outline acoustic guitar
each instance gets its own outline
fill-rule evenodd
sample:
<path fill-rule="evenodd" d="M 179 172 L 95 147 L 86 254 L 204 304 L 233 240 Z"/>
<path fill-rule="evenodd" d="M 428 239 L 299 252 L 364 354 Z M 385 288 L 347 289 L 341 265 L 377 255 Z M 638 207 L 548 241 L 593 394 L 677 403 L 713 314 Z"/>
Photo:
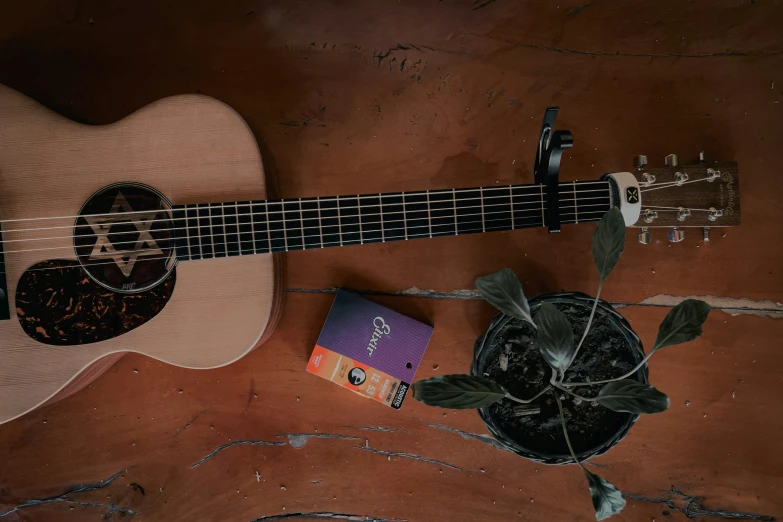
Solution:
<path fill-rule="evenodd" d="M 569 131 L 553 131 L 555 108 L 547 111 L 539 141 L 534 184 L 272 200 L 267 198 L 264 169 L 254 136 L 240 116 L 220 101 L 199 95 L 181 95 L 160 100 L 109 126 L 86 126 L 66 120 L 10 88 L 0 86 L 0 422 L 6 422 L 78 388 L 96 376 L 95 363 L 110 362 L 125 352 L 138 352 L 174 365 L 190 368 L 214 368 L 236 361 L 270 336 L 279 314 L 282 292 L 275 256 L 279 252 L 541 227 L 557 232 L 561 225 L 595 222 L 612 207 L 619 206 L 628 226 L 641 228 L 638 240 L 649 243 L 649 227 L 668 227 L 670 241 L 681 241 L 684 227 L 708 228 L 739 225 L 740 212 L 737 165 L 730 162 L 682 166 L 671 156 L 664 168 L 647 168 L 643 160 L 636 172 L 611 173 L 598 180 L 561 183 L 557 178 L 560 156 L 573 142 Z"/>

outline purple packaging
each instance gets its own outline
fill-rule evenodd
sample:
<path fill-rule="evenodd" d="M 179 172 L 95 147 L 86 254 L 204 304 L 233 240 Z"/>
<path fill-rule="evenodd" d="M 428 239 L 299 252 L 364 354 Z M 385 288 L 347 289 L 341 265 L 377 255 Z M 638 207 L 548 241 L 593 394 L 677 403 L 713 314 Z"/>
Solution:
<path fill-rule="evenodd" d="M 396 409 L 400 408 L 413 380 L 433 331 L 432 327 L 347 291 L 340 289 L 335 298 L 307 367 L 307 371 L 327 379 L 364 396 L 378 401 Z"/>

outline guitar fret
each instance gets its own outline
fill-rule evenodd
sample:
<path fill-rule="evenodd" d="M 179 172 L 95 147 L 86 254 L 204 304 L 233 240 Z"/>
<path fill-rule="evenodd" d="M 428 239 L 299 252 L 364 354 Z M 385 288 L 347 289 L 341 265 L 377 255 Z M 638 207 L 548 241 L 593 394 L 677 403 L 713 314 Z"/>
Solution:
<path fill-rule="evenodd" d="M 237 247 L 239 251 L 239 255 L 248 255 L 256 253 L 254 237 L 254 233 L 251 204 L 249 201 L 237 202 L 236 213 Z"/>
<path fill-rule="evenodd" d="M 383 231 L 383 195 L 379 191 L 378 196 L 378 212 L 381 216 L 381 243 L 385 243 L 386 241 L 386 236 Z"/>
<path fill-rule="evenodd" d="M 457 217 L 457 227 L 459 234 L 477 233 L 483 230 L 483 213 L 476 213 L 477 207 L 482 208 L 475 203 L 480 200 L 480 191 L 476 189 L 464 189 L 457 192 L 456 206 L 455 210 Z"/>
<path fill-rule="evenodd" d="M 316 199 L 317 203 L 319 228 L 319 232 L 321 244 L 321 248 L 324 248 L 323 233 L 323 222 L 321 212 L 320 197 Z"/>
<path fill-rule="evenodd" d="M 407 219 L 406 210 L 405 197 L 405 193 L 401 193 L 402 202 L 403 224 L 405 240 L 408 240 L 408 234 Z"/>
<path fill-rule="evenodd" d="M 282 227 L 284 242 L 284 250 L 287 251 L 289 250 L 288 243 L 288 239 L 286 223 L 285 211 L 284 202 L 282 205 L 282 211 L 283 209 L 282 216 Z"/>
<path fill-rule="evenodd" d="M 184 207 L 174 207 L 171 211 L 172 242 L 175 256 L 178 260 L 183 259 L 190 260 L 189 245 L 189 238 L 187 234 L 186 223 L 186 211 Z M 3 261 L 0 247 L 0 271 L 3 267 L 2 265 Z"/>
<path fill-rule="evenodd" d="M 512 210 L 511 199 L 504 187 L 490 187 L 483 190 L 483 196 L 485 201 L 490 202 L 484 206 L 482 217 L 483 231 L 510 230 L 514 228 L 514 223 L 512 217 Z"/>
<path fill-rule="evenodd" d="M 186 204 L 183 208 L 184 219 L 185 229 L 185 235 L 187 239 L 188 257 L 190 259 L 192 259 L 192 250 L 190 233 L 188 219 L 188 207 Z"/>
<path fill-rule="evenodd" d="M 363 244 L 364 242 L 362 226 L 361 203 L 361 198 L 358 194 L 357 197 L 357 210 L 359 230 L 359 236 L 360 244 Z"/>
<path fill-rule="evenodd" d="M 511 217 L 511 225 L 513 231 L 515 228 L 514 218 L 513 207 L 513 202 L 512 187 L 510 184 L 508 188 L 509 194 L 510 209 Z"/>
<path fill-rule="evenodd" d="M 431 224 L 432 236 L 435 237 L 449 235 L 454 233 L 456 222 L 454 218 L 454 205 L 451 191 L 446 192 L 434 191 L 429 194 L 429 212 Z"/>
<path fill-rule="evenodd" d="M 304 249 L 323 248 L 322 229 L 320 219 L 320 214 L 317 209 L 319 204 L 317 198 L 300 198 L 301 218 Z M 314 234 L 315 229 L 320 231 Z"/>
<path fill-rule="evenodd" d="M 343 245 L 361 244 L 361 230 L 359 221 L 358 204 L 358 196 L 342 196 L 338 198 L 338 203 L 341 234 Z"/>
<path fill-rule="evenodd" d="M 381 211 L 383 222 L 383 237 L 385 241 L 405 240 L 407 237 L 407 232 L 402 193 L 390 193 L 382 196 L 381 203 Z"/>
<path fill-rule="evenodd" d="M 265 207 L 266 220 L 267 226 L 266 225 L 267 231 L 267 241 L 270 254 L 273 250 L 272 251 L 271 233 L 269 225 L 269 207 L 268 203 Z"/>
<path fill-rule="evenodd" d="M 283 204 L 281 201 L 267 202 L 267 214 L 270 242 L 270 250 L 273 252 L 282 252 L 287 250 L 287 243 L 285 234 Z"/>
<path fill-rule="evenodd" d="M 301 202 L 297 197 L 297 199 L 287 200 L 283 200 L 285 238 L 287 251 L 300 250 L 304 249 L 303 225 L 302 221 Z"/>
<path fill-rule="evenodd" d="M 242 237 L 241 233 L 240 224 L 240 216 L 241 210 L 240 205 L 238 202 L 235 209 L 236 214 L 235 215 L 237 240 L 237 244 L 239 255 L 243 255 Z"/>
<path fill-rule="evenodd" d="M 362 243 L 366 244 L 371 243 L 381 242 L 383 237 L 383 215 L 381 207 L 381 200 L 379 196 L 374 194 L 358 195 L 359 203 L 359 221 L 361 232 Z"/>
<path fill-rule="evenodd" d="M 429 237 L 431 238 L 433 237 L 432 230 L 432 217 L 431 213 L 430 196 L 430 191 L 428 190 L 426 191 L 427 203 L 427 212 L 428 216 L 429 232 Z"/>
<path fill-rule="evenodd" d="M 454 223 L 455 235 L 459 235 L 458 225 L 457 212 L 456 193 L 456 189 L 452 188 L 452 194 L 454 213 Z"/>
<path fill-rule="evenodd" d="M 541 209 L 541 214 L 542 226 L 544 226 L 546 222 L 545 217 L 545 213 L 544 192 L 544 186 L 545 185 L 541 184 L 539 185 L 540 189 Z"/>
<path fill-rule="evenodd" d="M 248 202 L 248 214 L 250 218 L 251 236 L 252 240 L 252 244 L 253 254 L 258 254 L 256 239 L 255 220 L 253 216 L 253 210 L 252 205 Z"/>
<path fill-rule="evenodd" d="M 338 228 L 340 236 L 340 246 L 343 246 L 343 240 L 342 223 L 340 206 L 339 202 L 340 200 L 338 195 L 337 200 L 337 214 Z"/>
<path fill-rule="evenodd" d="M 222 202 L 220 206 L 221 210 L 221 218 L 220 220 L 223 232 L 224 250 L 224 256 L 228 256 L 228 239 L 226 233 L 226 228 L 224 214 L 224 205 Z"/>
<path fill-rule="evenodd" d="M 481 214 L 482 232 L 486 232 L 485 216 L 484 201 L 483 187 L 480 187 L 479 192 L 480 192 Z"/>
<path fill-rule="evenodd" d="M 305 230 L 303 213 L 302 206 L 302 199 L 301 196 L 298 200 L 299 204 L 299 215 L 301 228 L 302 238 L 302 249 L 306 249 L 305 240 Z"/>
<path fill-rule="evenodd" d="M 226 250 L 225 255 L 228 256 L 241 255 L 241 249 L 238 225 L 238 216 L 239 208 L 237 203 L 232 203 L 227 206 L 224 204 L 220 206 L 223 214 L 223 225 L 225 241 L 225 246 Z"/>
<path fill-rule="evenodd" d="M 321 221 L 323 233 L 323 244 L 331 246 L 342 245 L 341 235 L 339 223 L 339 211 L 336 198 L 332 197 L 320 198 L 320 205 Z"/>
<path fill-rule="evenodd" d="M 217 257 L 215 249 L 215 237 L 212 233 L 212 207 L 207 204 L 207 215 L 209 216 L 207 228 L 207 233 L 206 237 L 208 238 L 211 245 L 212 245 L 212 249 L 210 252 L 210 257 Z"/>
<path fill-rule="evenodd" d="M 578 210 L 576 192 L 576 183 L 574 180 L 573 185 L 574 206 L 575 216 L 575 224 L 578 224 Z"/>
<path fill-rule="evenodd" d="M 198 248 L 198 259 L 204 259 L 204 252 L 201 246 L 201 235 L 198 230 L 198 205 L 186 205 L 187 210 L 186 210 L 188 221 L 188 237 L 192 236 L 190 243 Z M 190 254 L 190 258 L 193 259 L 193 248 L 191 248 Z M 190 232 L 195 227 L 195 233 Z"/>
<path fill-rule="evenodd" d="M 253 242 L 254 248 L 257 253 L 272 253 L 271 237 L 269 229 L 268 216 L 268 204 L 265 202 L 253 202 L 251 206 L 251 220 L 254 229 Z"/>
<path fill-rule="evenodd" d="M 409 239 L 427 237 L 431 237 L 431 223 L 429 217 L 429 207 L 427 203 L 428 194 L 420 192 L 404 193 L 405 211 L 405 215 L 407 226 L 407 235 Z"/>

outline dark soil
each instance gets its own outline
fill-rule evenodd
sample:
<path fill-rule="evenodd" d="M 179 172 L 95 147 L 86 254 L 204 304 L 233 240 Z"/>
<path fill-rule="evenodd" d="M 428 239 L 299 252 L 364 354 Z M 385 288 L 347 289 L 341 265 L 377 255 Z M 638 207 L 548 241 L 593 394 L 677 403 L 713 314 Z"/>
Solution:
<path fill-rule="evenodd" d="M 528 323 L 513 319 L 499 330 L 491 345 L 483 347 L 486 353 L 481 370 L 483 374 L 501 384 L 514 396 L 523 399 L 531 398 L 549 383 L 551 370 L 540 354 L 535 331 Z M 565 381 L 582 382 L 587 380 L 596 381 L 618 377 L 630 371 L 641 359 L 634 355 L 633 348 L 617 325 L 610 320 L 610 316 L 598 307 L 589 333 L 574 362 L 566 373 Z M 563 433 L 556 401 L 550 390 L 528 406 L 540 406 L 540 414 L 517 416 L 512 409 L 519 404 L 507 399 L 489 407 L 488 411 L 497 428 L 521 446 L 537 454 L 564 456 L 569 454 Z M 561 391 L 567 429 L 575 452 L 579 454 L 596 449 L 614 437 L 632 415 L 613 411 L 588 401 L 580 401 Z M 557 302 L 556 307 L 568 317 L 573 327 L 575 343 L 581 338 L 591 310 L 585 305 Z M 586 397 L 595 397 L 601 385 L 577 387 L 574 391 Z M 505 371 L 501 368 L 501 355 L 508 355 L 508 365 Z"/>

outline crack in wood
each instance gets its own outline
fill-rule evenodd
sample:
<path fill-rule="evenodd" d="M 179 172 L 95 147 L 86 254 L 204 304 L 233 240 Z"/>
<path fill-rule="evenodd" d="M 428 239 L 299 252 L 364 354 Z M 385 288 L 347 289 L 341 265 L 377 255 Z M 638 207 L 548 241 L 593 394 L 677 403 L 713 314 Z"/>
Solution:
<path fill-rule="evenodd" d="M 706 301 L 714 309 L 722 311 L 733 316 L 742 315 L 752 315 L 766 318 L 777 319 L 783 318 L 783 304 L 770 300 L 754 300 L 746 298 L 734 298 L 705 295 L 699 296 L 686 296 L 682 297 L 659 294 L 637 302 L 610 302 L 616 308 L 639 306 L 640 307 L 660 307 L 671 308 L 686 299 L 700 299 Z M 344 288 L 351 292 L 361 295 L 395 297 L 408 297 L 442 299 L 471 300 L 484 300 L 477 290 L 461 289 L 450 291 L 439 291 L 427 289 L 422 289 L 415 286 L 406 289 L 393 292 Z M 334 287 L 320 289 L 290 288 L 286 292 L 297 293 L 336 294 L 339 288 Z"/>
<path fill-rule="evenodd" d="M 474 4 L 480 4 L 475 6 L 472 10 L 475 11 L 483 8 L 488 6 L 496 1 L 497 0 L 484 0 L 482 3 L 481 0 L 477 0 Z"/>
<path fill-rule="evenodd" d="M 362 295 L 379 296 L 404 296 L 430 298 L 453 299 L 483 299 L 476 290 L 457 290 L 446 292 L 424 289 L 420 289 L 414 286 L 407 289 L 394 292 L 379 291 L 371 290 L 360 290 L 348 288 L 343 289 Z M 321 289 L 289 288 L 285 290 L 290 293 L 306 293 L 329 294 L 336 294 L 339 288 L 335 287 Z"/>
<path fill-rule="evenodd" d="M 261 446 L 286 446 L 290 443 L 285 442 L 275 441 L 253 440 L 240 440 L 227 443 L 220 446 L 197 462 L 191 465 L 191 468 L 196 468 L 214 457 L 221 452 L 230 447 L 242 445 Z"/>
<path fill-rule="evenodd" d="M 774 516 L 745 512 L 706 509 L 702 507 L 704 497 L 689 495 L 684 493 L 676 487 L 672 486 L 667 490 L 668 495 L 665 497 L 653 497 L 653 498 L 631 493 L 624 493 L 623 496 L 628 499 L 645 502 L 654 503 L 660 503 L 666 505 L 669 509 L 682 512 L 688 519 L 693 519 L 699 516 L 708 516 L 729 519 L 754 520 L 765 522 L 771 522 L 777 519 Z M 682 506 L 677 505 L 674 500 L 682 502 Z"/>
<path fill-rule="evenodd" d="M 191 424 L 197 420 L 201 413 L 202 412 L 199 412 L 190 419 L 185 425 L 180 428 L 178 428 L 173 436 L 174 437 L 175 437 L 182 431 L 183 431 L 188 428 Z"/>
<path fill-rule="evenodd" d="M 468 432 L 447 426 L 429 423 L 424 423 L 429 427 L 448 432 L 460 435 L 462 438 L 470 440 L 475 440 L 499 450 L 513 453 L 513 451 L 506 447 L 499 441 L 489 435 L 484 435 Z M 593 462 L 589 460 L 584 460 L 583 463 L 600 468 L 612 468 L 612 466 L 607 464 L 601 464 Z"/>
<path fill-rule="evenodd" d="M 214 457 L 226 449 L 235 446 L 247 445 L 254 446 L 291 446 L 297 449 L 301 448 L 307 443 L 310 438 L 339 439 L 350 440 L 360 440 L 360 437 L 346 435 L 322 433 L 286 433 L 277 436 L 279 437 L 288 437 L 288 442 L 278 441 L 254 440 L 244 440 L 234 441 L 221 445 L 197 462 L 191 465 L 191 468 L 196 468 Z"/>
<path fill-rule="evenodd" d="M 652 58 L 687 58 L 691 59 L 721 57 L 737 57 L 758 56 L 762 57 L 777 56 L 783 54 L 783 49 L 779 49 L 770 51 L 735 51 L 729 49 L 722 51 L 703 53 L 648 53 L 632 52 L 610 51 L 600 51 L 584 50 L 568 48 L 561 48 L 543 44 L 522 43 L 503 37 L 464 32 L 466 35 L 493 40 L 512 45 L 519 48 L 524 48 L 540 50 L 565 54 L 586 55 L 590 56 Z"/>
<path fill-rule="evenodd" d="M 397 452 L 381 450 L 370 447 L 368 441 L 365 441 L 365 446 L 356 446 L 355 448 L 377 454 L 387 456 L 391 461 L 391 457 L 395 457 L 406 458 L 440 466 L 459 471 L 471 473 L 471 470 L 465 469 L 445 462 L 432 459 L 413 454 L 401 452 Z"/>
<path fill-rule="evenodd" d="M 635 305 L 643 306 L 674 307 L 686 299 L 698 299 L 707 302 L 711 307 L 725 312 L 733 316 L 740 315 L 752 315 L 766 318 L 777 319 L 783 318 L 783 304 L 770 300 L 754 300 L 746 298 L 740 298 L 724 297 L 708 295 L 696 295 L 683 297 L 664 294 L 658 294 L 654 296 L 646 298 Z"/>
<path fill-rule="evenodd" d="M 475 440 L 503 451 L 510 451 L 501 443 L 489 435 L 485 435 L 477 434 L 438 424 L 426 423 L 426 425 L 432 428 L 457 434 L 461 436 L 462 438 L 470 440 Z"/>
<path fill-rule="evenodd" d="M 336 439 L 353 440 L 360 440 L 360 437 L 336 434 L 318 433 L 292 433 L 290 434 L 286 434 L 278 435 L 278 437 L 287 437 L 290 445 L 297 449 L 301 448 L 312 438 Z"/>
<path fill-rule="evenodd" d="M 346 513 L 322 512 L 301 512 L 297 513 L 288 513 L 264 516 L 253 520 L 252 522 L 269 522 L 294 518 L 321 520 L 335 520 L 355 522 L 407 522 L 407 519 L 387 518 L 381 518 L 365 515 L 350 514 Z"/>
<path fill-rule="evenodd" d="M 50 503 L 62 503 L 73 505 L 88 507 L 95 507 L 106 509 L 105 515 L 111 516 L 113 513 L 132 516 L 138 513 L 136 511 L 119 507 L 113 503 L 104 504 L 74 500 L 68 497 L 71 495 L 102 489 L 110 484 L 123 474 L 126 470 L 121 470 L 110 477 L 96 483 L 76 485 L 59 495 L 38 499 L 30 499 L 25 501 L 6 511 L 0 512 L 0 518 L 1 518 L 21 510 Z"/>
<path fill-rule="evenodd" d="M 381 426 L 347 426 L 350 428 L 361 430 L 369 431 L 392 432 L 408 433 L 408 431 L 403 429 L 396 428 L 392 428 Z"/>
<path fill-rule="evenodd" d="M 593 462 L 589 460 L 583 460 L 582 463 L 595 467 L 600 468 L 612 469 L 612 465 L 604 464 Z"/>

